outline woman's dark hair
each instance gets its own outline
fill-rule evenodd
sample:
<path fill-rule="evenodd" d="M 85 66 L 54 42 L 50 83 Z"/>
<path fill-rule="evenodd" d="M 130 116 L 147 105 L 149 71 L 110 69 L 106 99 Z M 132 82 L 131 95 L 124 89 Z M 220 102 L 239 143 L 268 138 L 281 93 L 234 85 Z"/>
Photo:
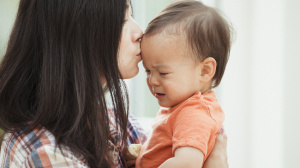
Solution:
<path fill-rule="evenodd" d="M 105 83 L 108 92 L 111 96 L 113 106 L 116 110 L 116 117 L 124 144 L 127 136 L 126 130 L 128 115 L 128 106 L 127 91 L 118 68 L 117 57 L 126 10 L 129 2 L 125 0 L 21 0 L 16 20 L 9 39 L 8 46 L 0 67 L 0 128 L 7 132 L 15 132 L 29 126 L 26 132 L 30 132 L 33 128 L 44 127 L 53 134 L 59 147 L 66 146 L 76 153 L 84 156 L 90 167 L 110 167 L 108 152 L 109 141 L 110 140 L 108 114 L 103 84 Z"/>

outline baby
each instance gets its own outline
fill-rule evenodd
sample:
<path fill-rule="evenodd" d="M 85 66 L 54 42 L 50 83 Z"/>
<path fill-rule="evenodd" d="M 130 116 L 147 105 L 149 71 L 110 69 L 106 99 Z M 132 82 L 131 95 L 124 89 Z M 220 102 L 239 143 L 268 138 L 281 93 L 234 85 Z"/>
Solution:
<path fill-rule="evenodd" d="M 231 41 L 231 28 L 224 18 L 213 8 L 209 7 L 198 1 L 188 1 L 183 1 L 175 2 L 166 7 L 158 16 L 151 21 L 146 30 L 141 43 L 143 64 L 147 74 L 147 84 L 152 94 L 156 97 L 161 108 L 158 113 L 156 120 L 153 126 L 153 131 L 147 142 L 143 146 L 139 155 L 136 161 L 136 167 L 168 167 L 202 167 L 205 160 L 213 148 L 216 136 L 220 130 L 224 119 L 224 114 L 217 100 L 215 92 L 211 90 L 220 84 L 229 56 Z"/>

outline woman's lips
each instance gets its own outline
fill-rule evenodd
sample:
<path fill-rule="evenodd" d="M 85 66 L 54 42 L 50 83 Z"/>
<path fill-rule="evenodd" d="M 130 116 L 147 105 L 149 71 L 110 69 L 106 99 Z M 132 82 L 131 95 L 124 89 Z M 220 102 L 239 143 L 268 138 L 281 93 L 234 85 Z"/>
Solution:
<path fill-rule="evenodd" d="M 136 55 L 136 57 L 140 62 L 142 59 L 142 58 L 141 54 L 137 54 L 139 55 Z"/>
<path fill-rule="evenodd" d="M 166 94 L 159 93 L 155 93 L 155 97 L 158 99 L 162 99 L 165 95 Z"/>
<path fill-rule="evenodd" d="M 142 58 L 141 54 L 139 54 L 135 56 L 140 60 L 142 60 Z"/>

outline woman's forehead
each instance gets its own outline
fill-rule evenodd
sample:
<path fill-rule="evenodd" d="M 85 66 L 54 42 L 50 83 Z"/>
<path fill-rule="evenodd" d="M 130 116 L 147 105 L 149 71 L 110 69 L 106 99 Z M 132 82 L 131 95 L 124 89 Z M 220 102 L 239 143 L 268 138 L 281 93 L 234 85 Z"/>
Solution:
<path fill-rule="evenodd" d="M 131 8 L 132 6 L 131 0 L 127 0 L 126 5 L 127 8 Z"/>

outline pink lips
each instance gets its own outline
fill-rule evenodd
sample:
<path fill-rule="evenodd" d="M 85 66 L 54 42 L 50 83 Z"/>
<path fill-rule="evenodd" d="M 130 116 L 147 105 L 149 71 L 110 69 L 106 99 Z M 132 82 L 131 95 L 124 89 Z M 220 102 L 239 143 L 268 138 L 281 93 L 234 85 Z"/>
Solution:
<path fill-rule="evenodd" d="M 158 99 L 162 99 L 165 95 L 166 94 L 156 93 L 155 92 L 155 97 Z"/>
<path fill-rule="evenodd" d="M 141 53 L 140 53 L 136 55 L 137 60 L 141 61 L 142 59 Z"/>
<path fill-rule="evenodd" d="M 135 55 L 141 59 L 142 57 L 140 52 L 139 54 Z"/>

